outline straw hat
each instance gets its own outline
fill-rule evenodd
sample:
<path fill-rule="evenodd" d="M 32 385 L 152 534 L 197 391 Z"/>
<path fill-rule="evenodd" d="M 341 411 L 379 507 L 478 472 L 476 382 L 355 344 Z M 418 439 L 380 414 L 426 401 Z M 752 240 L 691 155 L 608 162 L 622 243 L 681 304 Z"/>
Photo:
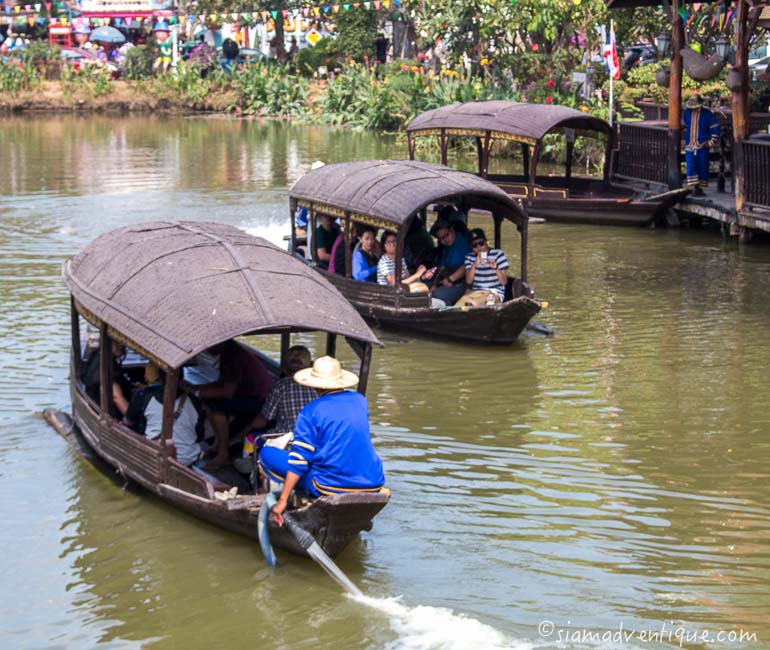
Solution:
<path fill-rule="evenodd" d="M 703 106 L 703 101 L 699 94 L 692 94 L 685 103 L 685 107 L 692 109 L 699 108 Z"/>
<path fill-rule="evenodd" d="M 357 384 L 359 380 L 357 376 L 353 373 L 342 369 L 340 362 L 335 358 L 328 356 L 317 358 L 312 367 L 301 370 L 294 374 L 294 381 L 300 384 L 314 388 L 327 390 L 351 388 Z"/>

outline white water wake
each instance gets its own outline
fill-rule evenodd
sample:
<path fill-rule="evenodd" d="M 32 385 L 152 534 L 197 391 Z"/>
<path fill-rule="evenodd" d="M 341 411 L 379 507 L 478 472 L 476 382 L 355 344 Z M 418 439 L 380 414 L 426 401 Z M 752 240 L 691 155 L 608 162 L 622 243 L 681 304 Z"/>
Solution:
<path fill-rule="evenodd" d="M 424 606 L 409 607 L 401 603 L 398 598 L 374 598 L 366 596 L 351 597 L 357 601 L 383 613 L 390 618 L 391 627 L 398 634 L 398 638 L 387 645 L 386 650 L 531 650 L 535 647 L 528 643 L 512 641 L 493 628 L 475 619 L 462 614 L 458 614 L 447 608 Z"/>

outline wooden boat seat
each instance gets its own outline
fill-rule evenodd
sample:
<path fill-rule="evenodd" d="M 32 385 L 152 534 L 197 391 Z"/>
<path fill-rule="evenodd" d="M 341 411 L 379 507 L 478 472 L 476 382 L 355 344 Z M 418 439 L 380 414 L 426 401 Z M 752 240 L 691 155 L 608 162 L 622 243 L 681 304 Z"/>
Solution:
<path fill-rule="evenodd" d="M 563 189 L 535 187 L 534 190 L 534 197 L 544 198 L 565 199 L 567 198 L 567 190 Z"/>

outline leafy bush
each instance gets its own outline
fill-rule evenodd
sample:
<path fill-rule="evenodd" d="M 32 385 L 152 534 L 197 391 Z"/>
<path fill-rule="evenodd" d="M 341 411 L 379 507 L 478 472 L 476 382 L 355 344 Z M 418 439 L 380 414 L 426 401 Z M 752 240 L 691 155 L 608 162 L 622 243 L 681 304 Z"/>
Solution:
<path fill-rule="evenodd" d="M 16 93 L 20 91 L 33 89 L 39 86 L 42 80 L 42 77 L 33 64 L 16 57 L 12 57 L 4 61 L 0 61 L 0 91 L 12 93 Z"/>
<path fill-rule="evenodd" d="M 328 68 L 333 68 L 337 61 L 340 55 L 339 45 L 335 39 L 329 38 L 323 38 L 314 46 L 301 49 L 298 53 L 295 60 L 295 65 L 301 74 L 311 76 L 317 71 L 320 66 L 325 66 Z"/>
<path fill-rule="evenodd" d="M 152 76 L 153 71 L 154 51 L 148 45 L 140 45 L 130 49 L 126 54 L 122 69 L 123 71 L 123 77 L 129 80 L 135 80 L 144 79 Z"/>
<path fill-rule="evenodd" d="M 301 116 L 307 112 L 307 83 L 303 78 L 291 74 L 288 66 L 270 65 L 257 63 L 240 68 L 233 78 L 233 85 L 239 95 L 239 105 L 245 114 L 251 114 L 285 116 Z"/>

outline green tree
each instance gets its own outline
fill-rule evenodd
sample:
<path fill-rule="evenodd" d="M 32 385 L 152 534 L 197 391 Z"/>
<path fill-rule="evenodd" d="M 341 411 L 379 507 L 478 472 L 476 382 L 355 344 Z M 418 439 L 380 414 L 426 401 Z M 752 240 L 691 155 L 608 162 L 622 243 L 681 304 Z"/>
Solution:
<path fill-rule="evenodd" d="M 357 9 L 346 11 L 340 11 L 335 18 L 338 32 L 338 43 L 340 51 L 345 55 L 359 61 L 365 56 L 373 57 L 374 51 L 374 43 L 377 33 L 378 19 L 377 12 L 371 9 L 366 11 L 362 6 Z"/>

